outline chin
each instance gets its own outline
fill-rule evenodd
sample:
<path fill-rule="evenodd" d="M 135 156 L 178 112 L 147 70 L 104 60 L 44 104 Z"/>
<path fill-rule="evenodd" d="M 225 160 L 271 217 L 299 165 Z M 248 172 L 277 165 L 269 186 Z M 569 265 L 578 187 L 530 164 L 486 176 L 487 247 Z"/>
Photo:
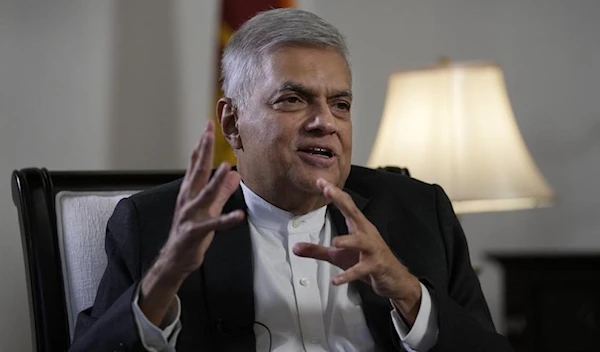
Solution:
<path fill-rule="evenodd" d="M 337 171 L 313 170 L 307 170 L 301 174 L 296 174 L 296 182 L 299 186 L 308 191 L 316 193 L 321 193 L 321 189 L 317 186 L 316 181 L 321 178 L 335 185 L 339 185 L 340 181 L 339 173 Z"/>

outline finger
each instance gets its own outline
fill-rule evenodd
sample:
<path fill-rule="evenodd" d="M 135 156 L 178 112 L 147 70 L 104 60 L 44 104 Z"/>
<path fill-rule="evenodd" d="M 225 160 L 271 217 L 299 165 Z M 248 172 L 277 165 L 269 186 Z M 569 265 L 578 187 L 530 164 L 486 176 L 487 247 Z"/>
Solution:
<path fill-rule="evenodd" d="M 357 251 L 364 252 L 368 252 L 371 246 L 369 242 L 366 238 L 362 236 L 348 235 L 341 236 L 336 236 L 332 241 L 332 246 L 337 248 L 350 249 Z"/>
<path fill-rule="evenodd" d="M 208 184 L 198 195 L 195 201 L 194 207 L 208 207 L 213 211 L 220 213 L 223 207 L 227 201 L 239 186 L 241 179 L 239 173 L 235 171 L 231 171 L 231 166 L 225 162 L 220 165 L 215 174 Z"/>
<path fill-rule="evenodd" d="M 197 143 L 192 152 L 186 171 L 184 178 L 184 182 L 190 179 L 194 172 L 197 168 L 197 164 L 200 152 L 206 136 L 208 127 L 208 122 L 204 128 Z"/>
<path fill-rule="evenodd" d="M 217 192 L 213 201 L 213 206 L 220 211 L 235 191 L 239 188 L 241 180 L 241 176 L 238 172 L 229 170 L 226 174 L 225 180 L 221 184 Z"/>
<path fill-rule="evenodd" d="M 330 262 L 329 248 L 311 243 L 303 242 L 299 242 L 294 245 L 292 249 L 293 253 L 300 257 L 313 258 L 319 260 Z"/>
<path fill-rule="evenodd" d="M 199 155 L 199 151 L 203 142 L 205 138 L 207 126 L 205 126 L 205 128 L 192 152 L 189 163 L 187 167 L 186 172 L 184 178 L 184 182 L 188 180 L 191 176 L 196 167 L 196 164 L 198 160 Z"/>
<path fill-rule="evenodd" d="M 222 162 L 219 166 L 215 171 L 210 180 L 197 195 L 197 198 L 201 198 L 205 200 L 212 200 L 220 184 L 223 183 L 230 169 L 230 165 L 226 162 Z"/>
<path fill-rule="evenodd" d="M 365 264 L 359 263 L 341 273 L 337 275 L 331 280 L 334 285 L 340 285 L 355 281 L 360 280 L 368 276 L 371 270 Z"/>
<path fill-rule="evenodd" d="M 356 206 L 350 195 L 329 182 L 321 178 L 317 179 L 317 185 L 322 191 L 326 198 L 332 201 L 342 213 L 346 219 L 350 232 L 354 232 L 357 228 L 351 229 L 349 227 L 361 227 L 366 220 L 366 219 L 360 210 Z"/>
<path fill-rule="evenodd" d="M 207 123 L 203 137 L 199 145 L 197 160 L 191 171 L 190 183 L 190 190 L 192 198 L 205 186 L 209 179 L 212 171 L 214 146 L 214 123 L 210 119 Z"/>
<path fill-rule="evenodd" d="M 194 148 L 191 155 L 190 160 L 187 167 L 178 195 L 177 202 L 178 207 L 181 207 L 189 197 L 188 195 L 190 186 L 190 181 L 194 173 L 197 169 L 197 165 L 202 144 L 204 143 L 206 132 L 208 126 L 207 124 L 199 139 L 197 144 Z"/>
<path fill-rule="evenodd" d="M 229 213 L 220 216 L 209 220 L 200 222 L 191 227 L 189 232 L 195 234 L 205 234 L 214 231 L 221 231 L 229 229 L 237 225 L 244 219 L 245 215 L 243 211 L 238 209 Z"/>

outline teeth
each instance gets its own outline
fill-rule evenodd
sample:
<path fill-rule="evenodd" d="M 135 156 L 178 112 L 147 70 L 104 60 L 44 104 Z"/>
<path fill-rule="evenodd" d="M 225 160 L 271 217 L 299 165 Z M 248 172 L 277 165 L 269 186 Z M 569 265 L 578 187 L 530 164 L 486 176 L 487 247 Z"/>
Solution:
<path fill-rule="evenodd" d="M 307 150 L 312 153 L 318 155 L 322 157 L 328 158 L 332 156 L 332 152 L 329 150 L 324 148 L 312 147 L 310 148 L 307 149 Z"/>

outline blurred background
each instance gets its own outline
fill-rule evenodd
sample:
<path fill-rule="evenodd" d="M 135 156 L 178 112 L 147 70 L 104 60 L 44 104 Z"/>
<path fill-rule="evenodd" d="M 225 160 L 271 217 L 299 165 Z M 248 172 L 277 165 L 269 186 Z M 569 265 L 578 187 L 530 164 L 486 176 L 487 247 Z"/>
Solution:
<path fill-rule="evenodd" d="M 31 351 L 30 327 L 23 259 L 16 210 L 11 200 L 9 178 L 13 169 L 35 166 L 58 170 L 152 169 L 180 169 L 186 166 L 187 158 L 207 119 L 213 118 L 221 7 L 220 0 L 0 0 L 0 286 L 0 346 L 6 351 Z M 295 0 L 296 7 L 312 11 L 334 24 L 348 37 L 354 77 L 354 164 L 366 165 L 383 112 L 390 73 L 432 65 L 443 55 L 455 60 L 490 60 L 502 66 L 515 117 L 528 150 L 558 197 L 552 207 L 530 210 L 462 215 L 473 263 L 481 270 L 480 279 L 498 330 L 505 331 L 509 323 L 503 317 L 503 270 L 488 258 L 488 253 L 600 253 L 600 100 L 600 0 Z"/>

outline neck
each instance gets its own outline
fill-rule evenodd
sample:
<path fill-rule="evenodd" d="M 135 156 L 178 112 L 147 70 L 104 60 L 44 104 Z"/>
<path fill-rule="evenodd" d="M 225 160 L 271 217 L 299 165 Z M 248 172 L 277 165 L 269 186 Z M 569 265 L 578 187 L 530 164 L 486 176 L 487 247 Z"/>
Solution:
<path fill-rule="evenodd" d="M 329 203 L 322 194 L 316 190 L 311 191 L 298 189 L 292 186 L 279 185 L 274 187 L 270 187 L 251 180 L 244 179 L 243 182 L 250 190 L 269 203 L 278 208 L 289 212 L 296 216 L 303 215 L 322 207 Z"/>

